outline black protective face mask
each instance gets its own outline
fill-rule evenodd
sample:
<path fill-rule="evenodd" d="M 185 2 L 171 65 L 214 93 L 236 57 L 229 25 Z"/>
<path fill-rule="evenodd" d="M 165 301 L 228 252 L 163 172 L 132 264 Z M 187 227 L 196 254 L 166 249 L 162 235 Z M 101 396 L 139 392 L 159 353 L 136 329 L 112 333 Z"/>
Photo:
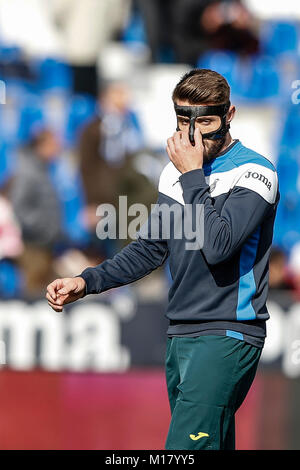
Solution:
<path fill-rule="evenodd" d="M 189 138 L 192 145 L 195 145 L 194 135 L 195 127 L 195 121 L 198 117 L 209 116 L 217 116 L 221 118 L 221 123 L 220 127 L 216 130 L 202 135 L 202 139 L 217 140 L 223 138 L 226 134 L 230 128 L 230 124 L 226 124 L 226 115 L 230 107 L 230 102 L 219 105 L 215 105 L 207 106 L 203 105 L 199 106 L 181 106 L 174 104 L 174 108 L 177 116 L 177 132 L 179 129 L 178 116 L 188 117 L 190 122 L 189 129 Z"/>

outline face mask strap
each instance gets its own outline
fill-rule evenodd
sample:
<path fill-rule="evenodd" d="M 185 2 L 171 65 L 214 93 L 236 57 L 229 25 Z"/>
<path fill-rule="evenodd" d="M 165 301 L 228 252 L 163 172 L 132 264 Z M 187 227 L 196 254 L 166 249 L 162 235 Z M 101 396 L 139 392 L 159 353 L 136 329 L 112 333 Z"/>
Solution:
<path fill-rule="evenodd" d="M 189 139 L 192 145 L 195 145 L 194 137 L 195 127 L 195 118 L 190 118 L 189 133 Z M 180 131 L 178 120 L 178 117 L 177 119 L 177 126 L 176 131 Z"/>

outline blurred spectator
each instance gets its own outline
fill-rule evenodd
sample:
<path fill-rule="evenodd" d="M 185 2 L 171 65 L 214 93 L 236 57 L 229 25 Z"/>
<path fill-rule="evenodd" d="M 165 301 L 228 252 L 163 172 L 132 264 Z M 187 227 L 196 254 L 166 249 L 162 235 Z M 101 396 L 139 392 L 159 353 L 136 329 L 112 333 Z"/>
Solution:
<path fill-rule="evenodd" d="M 143 149 L 143 138 L 137 117 L 130 107 L 130 95 L 128 87 L 123 83 L 112 82 L 105 85 L 99 97 L 99 112 L 86 126 L 82 132 L 79 147 L 79 156 L 82 179 L 87 202 L 87 206 L 84 212 L 84 217 L 87 225 L 93 233 L 100 218 L 96 216 L 96 207 L 102 203 L 111 203 L 117 210 L 119 195 L 126 195 L 128 199 L 128 206 L 134 203 L 143 203 L 148 206 L 156 201 L 156 190 L 147 177 L 139 173 L 136 168 L 135 159 Z"/>
<path fill-rule="evenodd" d="M 153 63 L 168 62 L 175 61 L 173 42 L 174 30 L 173 32 L 175 18 L 177 14 L 177 0 L 165 0 L 162 2 L 159 0 L 136 0 L 135 4 L 138 8 L 143 18 L 146 35 L 151 54 L 151 60 Z"/>
<path fill-rule="evenodd" d="M 127 87 L 121 83 L 111 83 L 104 87 L 99 97 L 99 112 L 83 129 L 79 145 L 80 157 L 80 165 L 84 187 L 88 205 L 97 205 L 104 202 L 116 203 L 118 195 L 117 188 L 119 179 L 123 174 L 123 168 L 128 154 L 138 150 L 142 146 L 141 134 L 133 113 L 128 109 L 129 103 L 129 96 Z"/>
<path fill-rule="evenodd" d="M 232 51 L 244 55 L 253 54 L 258 52 L 259 43 L 254 28 L 253 19 L 243 4 L 238 0 L 220 1 L 222 0 L 204 0 L 200 2 L 194 0 L 189 2 L 190 6 L 183 15 L 178 14 L 178 23 L 174 29 L 177 33 L 176 40 L 176 47 L 179 61 L 191 63 L 195 63 L 201 54 L 208 49 L 214 49 Z M 185 2 L 182 0 L 178 0 L 182 9 Z"/>
<path fill-rule="evenodd" d="M 53 250 L 55 246 L 62 238 L 62 231 L 60 207 L 56 192 L 49 177 L 49 165 L 60 153 L 60 145 L 55 135 L 50 130 L 44 129 L 37 132 L 24 152 L 20 153 L 15 175 L 11 189 L 11 198 L 16 216 L 21 228 L 25 249 L 19 261 L 25 275 L 25 286 L 27 294 L 31 296 L 39 296 L 47 284 L 53 277 L 52 263 L 53 259 Z"/>
<path fill-rule="evenodd" d="M 164 9 L 160 0 L 138 0 L 141 11 L 144 17 L 149 44 L 152 51 L 152 60 L 156 61 L 162 48 L 168 46 L 173 49 L 177 62 L 195 65 L 202 54 L 209 49 L 227 50 L 247 55 L 257 53 L 259 45 L 254 26 L 253 18 L 240 0 L 176 0 L 164 2 Z M 167 31 L 169 36 L 165 35 Z"/>
<path fill-rule="evenodd" d="M 290 252 L 288 264 L 288 268 L 290 275 L 291 281 L 295 292 L 295 296 L 298 302 L 300 299 L 300 244 L 298 241 L 292 248 Z"/>
<path fill-rule="evenodd" d="M 287 289 L 289 290 L 293 288 L 292 282 L 288 279 L 287 270 L 287 259 L 285 253 L 279 248 L 274 246 L 271 250 L 270 256 L 269 267 L 269 289 Z"/>
<path fill-rule="evenodd" d="M 106 45 L 108 41 L 119 37 L 126 23 L 129 11 L 130 0 L 51 0 L 52 11 L 62 33 L 64 44 L 65 58 L 72 67 L 73 71 L 74 87 L 74 93 L 86 93 L 96 96 L 98 92 L 98 72 L 97 67 L 98 59 L 102 49 Z M 101 70 L 99 74 L 101 77 Z"/>

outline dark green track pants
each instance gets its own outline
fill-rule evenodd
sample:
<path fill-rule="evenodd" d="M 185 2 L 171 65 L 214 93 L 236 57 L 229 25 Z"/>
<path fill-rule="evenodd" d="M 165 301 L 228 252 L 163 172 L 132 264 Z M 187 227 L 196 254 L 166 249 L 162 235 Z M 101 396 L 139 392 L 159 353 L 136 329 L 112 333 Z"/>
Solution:
<path fill-rule="evenodd" d="M 216 450 L 225 449 L 235 450 L 235 413 L 244 400 L 254 379 L 262 350 L 243 341 L 228 336 L 206 335 L 195 337 L 178 337 L 168 338 L 166 356 L 166 376 L 171 412 L 172 416 L 165 448 L 193 450 L 208 449 Z"/>

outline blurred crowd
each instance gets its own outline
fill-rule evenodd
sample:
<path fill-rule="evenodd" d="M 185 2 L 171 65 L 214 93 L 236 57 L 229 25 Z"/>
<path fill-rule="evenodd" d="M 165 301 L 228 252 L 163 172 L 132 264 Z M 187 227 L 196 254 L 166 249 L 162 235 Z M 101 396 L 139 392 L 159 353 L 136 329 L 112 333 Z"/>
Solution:
<path fill-rule="evenodd" d="M 138 171 L 144 156 L 159 160 L 160 156 L 144 146 L 143 135 L 137 115 L 130 108 L 130 90 L 124 82 L 115 82 L 102 83 L 98 98 L 93 101 L 90 96 L 77 96 L 71 98 L 79 101 L 70 112 L 68 125 L 63 135 L 52 127 L 42 113 L 36 118 L 32 109 L 22 109 L 20 118 L 26 128 L 19 145 L 12 145 L 5 153 L 7 161 L 2 176 L 1 203 L 4 209 L 2 213 L 0 237 L 2 271 L 4 276 L 1 293 L 3 297 L 21 295 L 31 299 L 39 297 L 49 282 L 59 276 L 74 276 L 87 266 L 97 264 L 117 251 L 130 240 L 108 238 L 101 241 L 96 234 L 96 227 L 101 218 L 95 213 L 99 204 L 111 204 L 117 209 L 120 195 L 126 195 L 128 207 L 135 203 L 143 203 L 150 209 L 156 198 L 156 186 L 151 176 Z M 81 106 L 86 107 L 86 99 L 91 105 L 87 116 L 75 116 Z M 11 278 L 11 269 L 16 276 Z M 74 134 L 67 136 L 68 131 Z"/>
<path fill-rule="evenodd" d="M 300 300 L 300 200 L 299 173 L 300 137 L 297 124 L 300 119 L 299 107 L 291 102 L 291 82 L 300 77 L 299 32 L 300 13 L 296 7 L 288 18 L 278 1 L 272 12 L 253 0 L 62 0 L 0 0 L 0 126 L 0 298 L 23 298 L 34 299 L 43 296 L 47 284 L 56 277 L 77 275 L 88 265 L 95 265 L 115 253 L 130 240 L 98 239 L 95 230 L 100 219 L 96 211 L 99 204 L 108 203 L 117 208 L 119 194 L 128 196 L 128 204 L 143 203 L 149 208 L 156 200 L 158 176 L 163 165 L 168 161 L 164 147 L 147 139 L 147 120 L 140 112 L 140 97 L 147 94 L 146 77 L 159 66 L 170 67 L 180 63 L 188 68 L 196 66 L 215 69 L 229 80 L 235 102 L 251 107 L 262 103 L 273 104 L 280 112 L 276 138 L 277 149 L 276 162 L 280 179 L 281 196 L 270 263 L 270 288 L 288 290 Z M 158 116 L 161 111 L 158 106 L 156 113 L 150 117 L 151 127 L 158 126 Z M 137 93 L 136 75 L 144 77 L 141 92 Z M 169 280 L 167 268 L 163 273 Z"/>

